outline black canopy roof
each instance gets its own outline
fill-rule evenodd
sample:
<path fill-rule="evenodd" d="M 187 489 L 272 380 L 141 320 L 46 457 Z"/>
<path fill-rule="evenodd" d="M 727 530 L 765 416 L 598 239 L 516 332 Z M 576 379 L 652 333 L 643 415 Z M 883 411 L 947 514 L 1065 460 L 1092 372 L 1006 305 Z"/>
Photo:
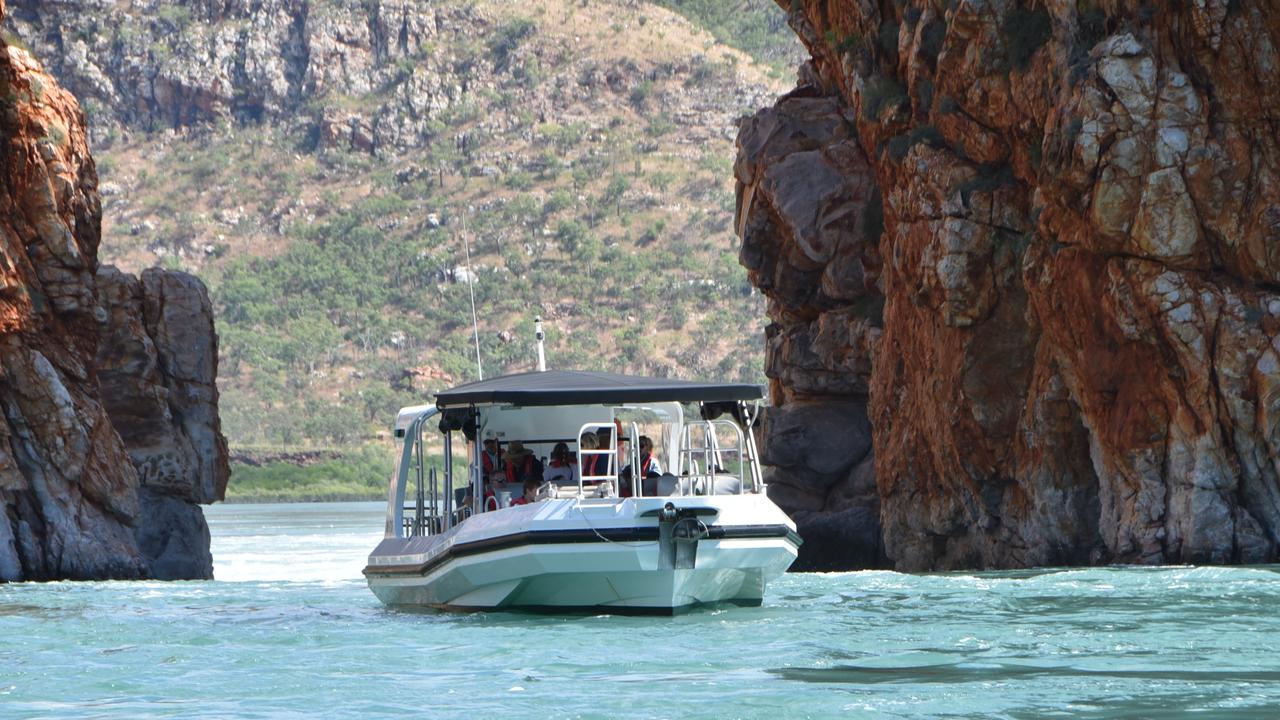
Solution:
<path fill-rule="evenodd" d="M 599 372 L 547 371 L 516 374 L 465 384 L 436 394 L 436 406 L 441 409 L 470 405 L 506 403 L 522 406 L 536 406 L 590 404 L 614 404 L 679 401 L 684 402 L 717 402 L 760 399 L 764 395 L 759 385 L 710 383 L 631 376 Z"/>

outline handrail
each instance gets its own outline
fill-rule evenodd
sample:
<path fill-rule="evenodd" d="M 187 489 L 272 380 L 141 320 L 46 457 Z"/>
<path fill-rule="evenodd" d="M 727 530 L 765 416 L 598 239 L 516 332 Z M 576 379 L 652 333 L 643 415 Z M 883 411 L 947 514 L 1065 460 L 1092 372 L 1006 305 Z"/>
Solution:
<path fill-rule="evenodd" d="M 579 445 L 577 450 L 579 471 L 578 478 L 578 496 L 583 497 L 585 481 L 601 482 L 616 481 L 617 471 L 616 467 L 618 434 L 615 423 L 611 422 L 605 423 L 597 422 L 583 424 L 578 431 Z M 611 430 L 610 437 L 610 447 L 599 449 L 582 449 L 580 442 L 581 437 L 590 430 L 593 432 L 601 428 L 607 428 Z M 586 475 L 583 469 L 585 465 L 582 460 L 584 455 L 608 455 L 607 474 L 603 475 Z"/>
<path fill-rule="evenodd" d="M 629 457 L 629 465 L 632 469 L 631 476 L 632 496 L 638 498 L 643 497 L 643 474 L 640 460 L 639 437 L 639 428 L 637 423 L 633 421 L 629 425 L 630 432 L 628 453 Z"/>
<path fill-rule="evenodd" d="M 388 510 L 385 531 L 385 536 L 389 538 L 403 537 L 404 505 L 409 470 L 413 467 L 414 452 L 421 447 L 420 435 L 424 422 L 439 412 L 437 408 L 430 407 L 414 417 L 406 428 L 401 451 L 389 480 L 388 497 Z"/>
<path fill-rule="evenodd" d="M 716 469 L 722 466 L 724 453 L 734 453 L 738 461 L 738 494 L 742 494 L 744 487 L 744 468 L 747 462 L 746 455 L 748 451 L 742 428 L 732 421 L 721 419 L 712 420 L 690 421 L 684 425 L 678 451 L 683 458 L 688 458 L 690 486 L 696 488 L 699 479 L 705 479 L 708 495 L 716 494 L 715 485 Z M 729 428 L 736 434 L 737 444 L 732 450 L 722 450 L 715 434 L 715 428 L 721 426 Z M 702 429 L 702 447 L 693 447 L 693 432 L 696 427 Z M 703 465 L 700 472 L 695 455 L 702 455 Z"/>
<path fill-rule="evenodd" d="M 749 468 L 752 474 L 752 481 L 753 493 L 760 494 L 765 492 L 763 477 L 755 435 L 752 430 L 761 410 L 759 403 L 748 404 L 745 400 L 739 402 L 744 422 L 746 447 L 748 454 Z"/>

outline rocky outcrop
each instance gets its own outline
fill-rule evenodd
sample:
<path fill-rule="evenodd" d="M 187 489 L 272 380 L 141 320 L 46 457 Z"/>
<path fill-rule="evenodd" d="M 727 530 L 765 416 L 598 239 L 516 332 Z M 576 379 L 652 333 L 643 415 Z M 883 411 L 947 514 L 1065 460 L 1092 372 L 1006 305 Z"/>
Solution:
<path fill-rule="evenodd" d="M 106 266 L 97 274 L 101 340 L 96 357 L 102 399 L 139 475 L 142 522 L 134 532 L 154 578 L 211 577 L 212 567 L 207 526 L 198 505 L 222 500 L 229 475 L 228 450 L 217 412 L 216 366 L 217 352 L 212 309 L 204 285 L 192 275 L 152 268 L 139 279 Z"/>
<path fill-rule="evenodd" d="M 94 164 L 88 150 L 84 116 L 74 98 L 44 73 L 25 51 L 0 44 L 0 212 L 0 460 L 0 581 L 20 580 L 205 576 L 170 571 L 172 553 L 153 552 L 156 527 L 146 515 L 156 501 L 151 494 L 150 453 L 124 443 L 99 387 L 99 326 L 121 311 L 98 306 L 95 292 L 101 217 Z M 208 452 L 210 437 L 199 435 L 200 413 L 213 414 L 210 431 L 217 434 L 215 396 L 205 392 L 203 405 L 183 359 L 173 361 L 176 369 L 161 381 L 190 396 L 169 402 L 177 417 L 192 408 L 189 435 L 197 452 Z M 155 338 L 162 338 L 156 357 L 185 358 L 190 352 L 173 328 L 186 321 L 162 306 L 157 311 Z M 217 491 L 219 470 L 216 455 L 206 455 L 211 488 Z M 211 325 L 181 328 L 186 340 L 211 330 Z M 202 377 L 211 390 L 213 367 Z M 168 289 L 155 296 L 167 303 Z M 185 281 L 156 280 L 161 286 Z"/>
<path fill-rule="evenodd" d="M 881 565 L 884 558 L 879 541 L 879 498 L 874 485 L 872 439 L 866 404 L 871 380 L 872 352 L 881 331 L 882 298 L 877 286 L 879 274 L 880 197 L 866 156 L 857 142 L 854 115 L 836 98 L 816 94 L 811 84 L 780 100 L 773 109 L 764 111 L 743 123 L 739 140 L 740 153 L 735 170 L 739 183 L 739 223 L 743 242 L 741 258 L 754 284 L 770 297 L 766 371 L 771 380 L 771 396 L 779 406 L 765 415 L 762 461 L 769 466 L 769 495 L 793 516 L 805 541 L 795 569 L 832 569 Z"/>
<path fill-rule="evenodd" d="M 882 547 L 862 546 L 862 558 L 881 550 L 894 566 L 906 570 L 1100 563 L 1273 562 L 1280 546 L 1280 294 L 1278 139 L 1268 114 L 1279 88 L 1280 8 L 1273 3 L 1197 2 L 1152 9 L 1139 2 L 866 2 L 782 2 L 813 56 L 796 91 L 742 125 L 737 173 L 743 263 L 770 299 L 767 367 L 778 406 L 765 421 L 765 451 L 779 496 L 799 518 L 881 539 Z M 834 520 L 850 510 L 844 488 L 858 474 L 869 420 L 879 531 L 868 528 L 873 500 L 866 497 L 854 525 Z M 848 538 L 832 531 L 817 560 L 865 566 L 848 548 Z"/>
<path fill-rule="evenodd" d="M 366 3 L 321 3 L 298 0 L 153 0 L 141 3 L 99 2 L 87 13 L 82 4 L 61 6 L 40 0 L 13 0 L 12 28 L 28 46 L 57 49 L 44 55 L 52 73 L 73 93 L 96 110 L 92 119 L 96 139 L 104 139 L 125 127 L 153 131 L 238 122 L 267 121 L 290 128 L 304 122 L 320 145 L 369 151 L 411 148 L 438 133 L 438 115 L 462 97 L 472 79 L 485 73 L 468 71 L 470 60 L 461 44 L 447 42 L 472 24 L 487 22 L 472 9 L 457 3 L 442 7 L 408 0 L 378 0 Z M 339 98 L 366 98 L 376 93 L 377 102 L 339 102 Z M 446 53 L 434 54 L 432 45 L 440 45 Z"/>

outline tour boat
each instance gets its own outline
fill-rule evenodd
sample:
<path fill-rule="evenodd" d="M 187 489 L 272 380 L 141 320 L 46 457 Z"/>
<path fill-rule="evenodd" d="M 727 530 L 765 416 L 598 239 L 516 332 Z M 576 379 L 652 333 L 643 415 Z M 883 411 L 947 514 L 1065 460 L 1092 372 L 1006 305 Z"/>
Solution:
<path fill-rule="evenodd" d="M 796 557 L 800 541 L 793 522 L 766 495 L 753 433 L 762 393 L 758 385 L 709 383 L 585 372 L 539 370 L 465 384 L 436 394 L 435 405 L 404 408 L 398 414 L 394 433 L 399 450 L 389 489 L 385 537 L 370 555 L 364 573 L 372 592 L 387 606 L 455 610 L 501 610 L 672 614 L 708 604 L 760 605 L 768 582 L 785 572 Z M 546 458 L 562 442 L 579 468 L 546 480 L 520 505 L 526 485 L 502 483 L 501 476 L 486 473 L 482 456 L 486 439 L 506 447 L 517 441 L 536 458 Z M 630 468 L 653 468 L 651 457 L 640 454 L 640 437 L 647 431 L 668 472 L 630 472 Z M 443 457 L 429 450 L 429 436 L 438 437 Z"/>

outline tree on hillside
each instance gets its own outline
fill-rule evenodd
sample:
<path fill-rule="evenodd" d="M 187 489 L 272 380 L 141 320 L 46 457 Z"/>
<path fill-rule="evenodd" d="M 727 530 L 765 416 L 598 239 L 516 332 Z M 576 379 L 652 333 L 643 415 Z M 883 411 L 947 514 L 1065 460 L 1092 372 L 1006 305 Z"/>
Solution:
<path fill-rule="evenodd" d="M 572 258 L 577 256 L 585 241 L 591 234 L 588 229 L 580 220 L 563 220 L 557 225 L 556 237 L 558 242 L 565 253 Z"/>
<path fill-rule="evenodd" d="M 621 216 L 622 206 L 622 200 L 625 194 L 630 188 L 630 182 L 625 178 L 619 175 L 615 175 L 611 180 L 604 191 L 602 198 L 602 203 L 607 205 L 611 204 L 614 205 L 616 215 Z"/>
<path fill-rule="evenodd" d="M 314 373 L 321 360 L 331 364 L 335 352 L 341 340 L 341 334 L 329 319 L 319 314 L 311 313 L 290 321 L 286 326 L 285 335 L 292 340 L 289 359 L 295 364 L 305 367 L 308 373 Z"/>

